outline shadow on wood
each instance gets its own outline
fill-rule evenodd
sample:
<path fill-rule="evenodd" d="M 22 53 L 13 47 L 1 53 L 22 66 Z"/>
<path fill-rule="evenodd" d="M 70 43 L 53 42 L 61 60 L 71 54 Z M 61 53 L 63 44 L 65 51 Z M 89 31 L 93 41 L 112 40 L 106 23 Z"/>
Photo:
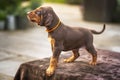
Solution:
<path fill-rule="evenodd" d="M 53 76 L 50 77 L 46 76 L 45 72 L 49 64 L 49 58 L 47 58 L 30 62 L 25 63 L 21 64 L 20 68 L 18 70 L 14 79 L 15 80 L 120 80 L 120 53 L 113 52 L 105 50 L 102 50 L 98 49 L 98 64 L 96 66 L 92 66 L 88 64 L 89 60 L 91 60 L 91 55 L 89 54 L 84 50 L 80 50 L 81 55 L 75 62 L 71 63 L 65 63 L 63 62 L 63 58 L 66 58 L 71 55 L 69 54 L 65 54 L 60 57 L 60 63 L 59 61 L 58 66 L 56 70 L 56 71 Z"/>

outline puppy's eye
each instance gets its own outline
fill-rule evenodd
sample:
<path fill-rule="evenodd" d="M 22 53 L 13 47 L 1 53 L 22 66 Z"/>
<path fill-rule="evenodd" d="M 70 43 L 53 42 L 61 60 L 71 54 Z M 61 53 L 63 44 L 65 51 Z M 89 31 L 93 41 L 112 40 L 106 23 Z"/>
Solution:
<path fill-rule="evenodd" d="M 42 13 L 39 11 L 35 13 L 38 15 L 40 15 Z"/>

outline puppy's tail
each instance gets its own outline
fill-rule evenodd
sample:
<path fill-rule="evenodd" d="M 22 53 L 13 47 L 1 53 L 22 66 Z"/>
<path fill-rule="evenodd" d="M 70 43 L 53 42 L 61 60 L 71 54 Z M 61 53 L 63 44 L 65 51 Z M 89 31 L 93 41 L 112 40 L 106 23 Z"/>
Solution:
<path fill-rule="evenodd" d="M 104 23 L 103 28 L 100 32 L 98 32 L 94 30 L 89 30 L 94 34 L 99 34 L 103 33 L 106 27 Z"/>

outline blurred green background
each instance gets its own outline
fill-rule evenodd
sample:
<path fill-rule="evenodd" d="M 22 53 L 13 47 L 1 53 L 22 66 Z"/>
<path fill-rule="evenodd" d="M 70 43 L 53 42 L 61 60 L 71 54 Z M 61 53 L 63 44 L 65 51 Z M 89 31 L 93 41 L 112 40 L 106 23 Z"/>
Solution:
<path fill-rule="evenodd" d="M 14 27 L 15 25 L 14 29 L 24 29 L 28 27 L 26 26 L 30 26 L 28 20 L 27 22 L 26 13 L 27 12 L 36 8 L 41 5 L 45 3 L 58 3 L 63 4 L 78 5 L 85 7 L 84 10 L 84 14 L 86 15 L 83 15 L 83 17 L 84 19 L 89 21 L 89 20 L 93 21 L 97 21 L 97 20 L 93 20 L 89 17 L 91 16 L 94 19 L 94 15 L 90 15 L 88 14 L 92 14 L 96 12 L 91 13 L 92 12 L 92 8 L 90 8 L 90 10 L 88 9 L 89 7 L 89 5 L 88 5 L 88 8 L 86 8 L 86 6 L 84 4 L 89 4 L 88 1 L 89 3 L 89 0 L 0 0 L 0 29 L 6 30 L 10 29 L 8 28 L 9 26 L 9 20 L 8 18 L 12 16 L 14 17 L 15 22 L 11 24 L 15 24 Z M 107 20 L 98 20 L 99 21 L 115 22 L 120 22 L 120 0 L 113 0 L 117 2 L 116 3 L 115 5 L 111 5 L 113 4 L 108 2 L 110 1 L 108 0 L 104 0 L 106 1 L 109 3 L 107 4 L 105 5 L 110 5 L 105 7 L 106 9 L 107 7 L 106 11 L 109 10 L 107 15 L 109 15 L 110 12 L 111 13 L 113 14 L 110 14 L 110 16 L 104 16 L 106 17 L 113 18 L 109 20 L 105 19 Z M 109 12 L 111 7 L 110 6 L 116 7 L 114 9 L 114 14 L 113 11 Z M 103 1 L 105 1 L 103 0 L 98 0 L 102 2 Z M 3 23 L 3 27 L 1 29 L 1 27 Z M 95 4 L 94 0 L 92 0 L 94 2 Z M 96 17 L 95 17 L 96 19 L 98 18 Z M 100 7 L 102 6 L 97 6 Z M 15 26 L 18 25 L 17 27 Z M 24 25 L 25 27 L 22 26 Z M 102 3 L 101 5 L 103 5 Z M 95 7 L 97 7 L 96 5 Z M 91 10 L 91 12 L 89 11 Z M 90 12 L 87 12 L 88 11 Z"/>

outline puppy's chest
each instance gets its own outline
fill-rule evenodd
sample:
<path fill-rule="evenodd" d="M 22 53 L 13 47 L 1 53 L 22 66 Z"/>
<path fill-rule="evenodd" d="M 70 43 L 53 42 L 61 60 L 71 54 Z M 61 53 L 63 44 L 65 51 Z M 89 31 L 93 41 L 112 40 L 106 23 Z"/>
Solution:
<path fill-rule="evenodd" d="M 53 45 L 55 43 L 55 39 L 50 36 L 48 36 L 48 41 Z"/>
<path fill-rule="evenodd" d="M 54 39 L 52 37 L 48 36 L 48 41 L 50 42 Z"/>

